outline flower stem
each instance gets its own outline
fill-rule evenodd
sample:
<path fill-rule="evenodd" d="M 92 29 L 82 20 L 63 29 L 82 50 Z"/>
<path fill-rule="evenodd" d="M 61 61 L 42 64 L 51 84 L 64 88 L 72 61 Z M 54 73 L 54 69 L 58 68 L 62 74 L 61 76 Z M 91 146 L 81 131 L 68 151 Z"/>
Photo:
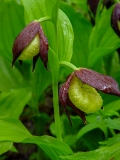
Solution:
<path fill-rule="evenodd" d="M 53 97 L 53 102 L 54 112 L 55 126 L 57 139 L 61 140 L 62 141 L 61 126 L 60 119 L 59 110 L 59 106 L 58 91 L 58 81 L 59 77 L 58 79 L 59 75 L 59 61 L 57 56 L 53 50 L 49 47 L 50 50 L 49 55 L 49 59 L 50 69 L 52 77 L 52 81 Z"/>
<path fill-rule="evenodd" d="M 61 142 L 62 140 L 61 127 L 60 118 L 59 111 L 59 107 L 58 92 L 58 83 L 56 83 L 53 79 L 52 83 L 53 93 L 53 98 L 54 112 L 55 124 L 56 132 L 57 140 L 58 138 Z"/>
<path fill-rule="evenodd" d="M 64 66 L 68 66 L 66 67 L 70 68 L 74 70 L 77 70 L 78 68 L 71 63 L 69 62 L 64 61 L 60 61 L 59 64 Z"/>
<path fill-rule="evenodd" d="M 37 22 L 41 22 L 39 23 L 46 21 L 51 21 L 51 17 L 43 17 L 39 19 L 38 18 Z"/>

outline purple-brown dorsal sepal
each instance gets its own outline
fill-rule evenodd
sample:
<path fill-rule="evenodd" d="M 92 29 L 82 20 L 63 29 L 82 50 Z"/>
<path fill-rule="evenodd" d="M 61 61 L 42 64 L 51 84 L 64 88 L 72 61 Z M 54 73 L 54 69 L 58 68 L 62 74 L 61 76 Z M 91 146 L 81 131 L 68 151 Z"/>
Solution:
<path fill-rule="evenodd" d="M 116 34 L 120 37 L 120 31 L 119 27 L 120 27 L 118 23 L 120 23 L 120 2 L 116 3 L 116 4 L 113 10 L 111 18 L 111 25 Z"/>
<path fill-rule="evenodd" d="M 87 125 L 86 116 L 85 118 L 85 113 L 76 107 L 75 106 L 71 101 L 68 96 L 67 101 L 67 105 L 73 109 L 79 116 L 83 121 L 85 125 L 86 123 Z"/>
<path fill-rule="evenodd" d="M 39 30 L 40 26 L 39 22 L 35 21 L 32 22 L 23 29 L 22 31 L 17 37 L 14 42 L 12 50 L 13 56 L 12 66 L 13 66 L 16 60 L 20 55 L 24 49 L 25 49 L 35 36 L 38 32 L 39 34 Z"/>
<path fill-rule="evenodd" d="M 44 33 L 41 26 L 40 26 L 39 30 L 40 42 L 40 50 L 39 54 L 41 59 L 43 62 L 46 69 L 47 69 L 48 55 L 48 41 L 44 34 Z"/>
<path fill-rule="evenodd" d="M 96 89 L 108 94 L 117 95 L 115 96 L 120 96 L 120 91 L 118 85 L 118 84 L 112 77 L 103 75 L 99 73 L 89 69 L 83 68 L 80 69 L 75 71 L 74 70 L 75 75 L 84 83 L 89 85 L 95 88 Z"/>

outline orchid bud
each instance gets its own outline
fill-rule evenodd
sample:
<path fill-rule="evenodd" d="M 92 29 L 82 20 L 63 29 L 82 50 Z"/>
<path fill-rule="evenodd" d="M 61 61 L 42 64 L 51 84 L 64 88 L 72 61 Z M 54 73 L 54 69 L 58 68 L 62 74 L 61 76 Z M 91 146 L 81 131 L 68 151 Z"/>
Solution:
<path fill-rule="evenodd" d="M 116 4 L 113 10 L 111 18 L 111 25 L 116 34 L 120 37 L 120 2 L 116 3 Z"/>
<path fill-rule="evenodd" d="M 48 54 L 48 42 L 45 36 L 44 35 L 42 28 L 39 23 L 40 22 L 34 21 L 32 22 L 22 30 L 22 31 L 17 37 L 14 42 L 12 50 L 13 54 L 13 58 L 12 65 L 13 66 L 16 60 L 19 59 L 21 63 L 22 60 L 32 59 L 33 57 L 33 70 L 34 70 L 36 62 L 39 56 L 43 62 L 45 67 L 47 68 Z"/>
<path fill-rule="evenodd" d="M 61 104 L 64 108 L 69 119 L 70 121 L 70 118 L 66 107 L 67 105 L 76 111 L 76 112 L 84 122 L 85 124 L 86 122 L 85 113 L 87 114 L 96 112 L 97 111 L 102 108 L 103 101 L 99 93 L 97 92 L 98 90 L 103 92 L 107 94 L 111 94 L 113 95 L 120 96 L 120 91 L 118 85 L 118 84 L 112 77 L 103 75 L 96 72 L 92 70 L 84 68 L 80 68 L 82 69 L 75 70 L 71 75 L 70 74 L 66 81 L 61 87 L 59 91 L 59 99 Z"/>

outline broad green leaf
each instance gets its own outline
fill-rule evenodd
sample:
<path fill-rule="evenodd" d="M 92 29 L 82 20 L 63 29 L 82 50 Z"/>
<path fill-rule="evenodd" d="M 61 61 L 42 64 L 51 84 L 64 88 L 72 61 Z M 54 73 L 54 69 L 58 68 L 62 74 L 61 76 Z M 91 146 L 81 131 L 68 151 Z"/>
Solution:
<path fill-rule="evenodd" d="M 43 64 L 41 60 L 38 60 L 36 64 L 35 71 L 34 73 L 31 73 L 31 81 L 32 95 L 31 104 L 32 102 L 31 106 L 36 107 L 38 107 L 38 102 L 43 93 L 43 92 L 51 83 L 51 72 L 45 69 Z"/>
<path fill-rule="evenodd" d="M 59 1 L 57 0 L 50 0 L 52 1 L 46 0 L 40 0 L 42 1 L 36 0 L 37 1 L 31 0 L 21 0 L 21 1 L 25 8 L 25 16 L 26 22 L 29 22 L 29 20 L 39 19 L 43 17 L 51 17 L 52 21 L 55 23 L 57 20 L 57 16 Z"/>
<path fill-rule="evenodd" d="M 104 119 L 104 121 L 107 127 L 111 128 L 112 129 L 120 130 L 120 118 L 114 119 L 113 119 L 107 118 L 109 119 Z"/>
<path fill-rule="evenodd" d="M 25 106 L 29 101 L 31 97 L 31 90 L 28 88 L 22 88 L 24 89 L 12 90 L 8 92 L 4 92 L 0 93 L 0 107 L 1 113 L 0 111 L 0 116 L 7 116 L 17 118 L 19 117 L 23 110 L 23 109 Z"/>
<path fill-rule="evenodd" d="M 90 131 L 94 130 L 94 129 L 98 128 L 102 130 L 105 135 L 106 133 L 106 127 L 104 123 L 102 122 L 92 122 L 94 123 L 90 123 L 86 125 L 81 129 L 80 130 L 77 135 L 77 139 L 81 138 L 82 136 Z"/>
<path fill-rule="evenodd" d="M 0 144 L 0 155 L 11 149 L 13 144 L 14 143 L 10 142 L 1 141 Z"/>
<path fill-rule="evenodd" d="M 61 160 L 105 160 L 107 158 L 108 154 L 107 152 L 105 153 L 103 153 L 95 151 L 89 151 L 91 152 L 86 152 L 76 153 L 70 156 L 62 157 L 61 156 Z"/>
<path fill-rule="evenodd" d="M 108 54 L 109 54 L 115 50 L 120 47 L 120 41 L 118 37 L 112 29 L 111 26 L 110 22 L 112 10 L 113 8 L 111 7 L 110 9 L 106 10 L 104 10 L 100 17 L 98 22 L 94 27 L 91 33 L 90 39 L 89 42 L 89 53 L 88 66 L 91 67 L 95 64 L 98 60 L 99 59 Z"/>
<path fill-rule="evenodd" d="M 65 155 L 69 155 L 72 154 L 72 150 L 64 143 L 52 137 L 48 136 L 42 136 L 40 137 L 34 136 L 29 138 L 28 138 L 23 141 L 23 143 L 32 143 L 37 144 L 40 148 L 44 150 L 51 159 L 52 160 L 60 160 L 59 156 Z"/>
<path fill-rule="evenodd" d="M 85 10 L 83 11 L 87 11 L 88 10 L 87 5 L 87 0 L 70 0 L 72 4 L 78 5 L 80 9 Z"/>
<path fill-rule="evenodd" d="M 120 110 L 120 105 L 119 107 L 120 103 L 120 100 L 115 100 L 117 101 L 112 101 L 114 102 L 108 103 L 108 104 L 104 106 L 104 112 L 107 112 L 111 110 L 117 111 Z"/>
<path fill-rule="evenodd" d="M 0 116 L 0 129 L 1 127 L 0 132 L 0 141 L 9 141 L 16 142 L 20 142 L 25 139 L 31 136 L 31 135 L 19 120 L 13 118 L 2 116 Z"/>
<path fill-rule="evenodd" d="M 87 152 L 82 152 L 76 153 L 70 156 L 67 156 L 61 157 L 61 160 L 114 160 L 112 159 L 116 160 L 119 160 L 120 154 L 120 143 L 118 143 L 114 145 L 109 147 L 103 147 L 99 149 L 93 151 Z"/>
<path fill-rule="evenodd" d="M 58 12 L 59 2 L 59 0 L 44 0 L 45 2 L 46 9 L 48 14 L 51 18 L 54 23 L 55 25 L 57 21 Z"/>
<path fill-rule="evenodd" d="M 15 89 L 23 87 L 25 85 L 25 81 L 24 81 L 23 77 L 16 67 L 12 68 L 11 65 L 11 63 L 7 60 L 4 59 L 6 58 L 2 58 L 4 57 L 0 55 L 0 65 L 1 63 L 0 72 L 0 78 L 1 76 L 0 81 L 0 91 L 9 91 L 11 89 Z"/>
<path fill-rule="evenodd" d="M 77 66 L 78 67 L 82 66 L 83 67 L 87 66 L 87 59 L 89 51 L 88 44 L 91 31 L 92 27 L 91 23 L 86 20 L 81 13 L 76 12 L 73 8 L 68 5 L 64 3 L 61 3 L 60 7 L 66 14 L 69 18 L 71 22 L 73 28 L 74 36 L 74 38 L 73 53 L 72 60 L 73 64 Z"/>
<path fill-rule="evenodd" d="M 0 1 L 0 55 L 5 55 L 3 56 L 10 60 L 8 61 L 12 61 L 12 48 L 13 42 L 18 33 L 21 31 L 24 25 L 23 16 L 23 7 L 18 4 L 14 1 L 7 1 L 9 2 L 2 0 L 4 1 Z"/>
<path fill-rule="evenodd" d="M 120 134 L 116 134 L 116 135 L 111 138 L 110 138 L 106 141 L 100 142 L 101 145 L 105 145 L 110 146 L 118 143 L 119 141 L 120 143 Z"/>
<path fill-rule="evenodd" d="M 19 142 L 25 139 L 26 138 L 31 136 L 31 135 L 19 120 L 13 118 L 2 116 L 0 116 L 0 155 L 4 153 L 12 148 L 12 144 L 14 144 L 11 142 Z"/>
<path fill-rule="evenodd" d="M 105 56 L 112 53 L 112 52 L 118 48 L 120 44 L 118 43 L 119 44 L 115 44 L 117 45 L 113 48 L 111 44 L 110 47 L 107 48 L 103 47 L 99 47 L 92 50 L 93 51 L 89 53 L 88 60 L 88 65 L 89 67 L 93 67 L 97 62 L 99 60 L 103 58 L 103 56 Z"/>
<path fill-rule="evenodd" d="M 57 27 L 58 31 L 57 29 L 58 33 L 57 37 L 58 49 L 58 55 L 59 61 L 70 61 L 72 56 L 73 50 L 73 43 L 74 35 L 73 31 L 72 26 L 68 18 L 65 13 L 61 10 L 59 10 L 58 19 Z"/>

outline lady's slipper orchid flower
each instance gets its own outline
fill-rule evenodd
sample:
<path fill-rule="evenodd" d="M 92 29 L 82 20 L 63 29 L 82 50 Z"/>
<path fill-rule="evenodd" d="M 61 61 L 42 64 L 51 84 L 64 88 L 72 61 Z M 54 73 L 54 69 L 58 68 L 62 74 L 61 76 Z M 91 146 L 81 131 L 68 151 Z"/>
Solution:
<path fill-rule="evenodd" d="M 48 43 L 47 39 L 44 35 L 44 33 L 41 26 L 40 26 L 39 22 L 35 21 L 33 21 L 22 30 L 22 31 L 17 37 L 14 42 L 12 50 L 13 54 L 13 58 L 12 65 L 13 66 L 16 60 L 16 59 L 20 59 L 19 60 L 21 64 L 22 60 L 25 60 L 33 58 L 33 70 L 34 70 L 37 59 L 40 57 L 43 62 L 45 67 L 47 68 L 48 56 Z"/>
<path fill-rule="evenodd" d="M 84 68 L 80 68 L 82 69 L 76 70 L 70 75 L 69 76 L 66 81 L 61 87 L 59 91 L 59 99 L 61 104 L 65 109 L 67 115 L 70 121 L 70 118 L 66 107 L 67 105 L 72 108 L 74 109 L 84 122 L 85 124 L 86 122 L 85 113 L 87 114 L 96 112 L 97 111 L 102 107 L 103 102 L 101 97 L 97 90 L 99 90 L 105 93 L 114 95 L 119 96 L 120 96 L 120 91 L 117 83 L 112 77 L 103 75 L 96 72 L 92 70 Z"/>
<path fill-rule="evenodd" d="M 116 3 L 116 4 L 113 10 L 111 18 L 111 25 L 116 34 L 120 37 L 120 2 Z"/>

